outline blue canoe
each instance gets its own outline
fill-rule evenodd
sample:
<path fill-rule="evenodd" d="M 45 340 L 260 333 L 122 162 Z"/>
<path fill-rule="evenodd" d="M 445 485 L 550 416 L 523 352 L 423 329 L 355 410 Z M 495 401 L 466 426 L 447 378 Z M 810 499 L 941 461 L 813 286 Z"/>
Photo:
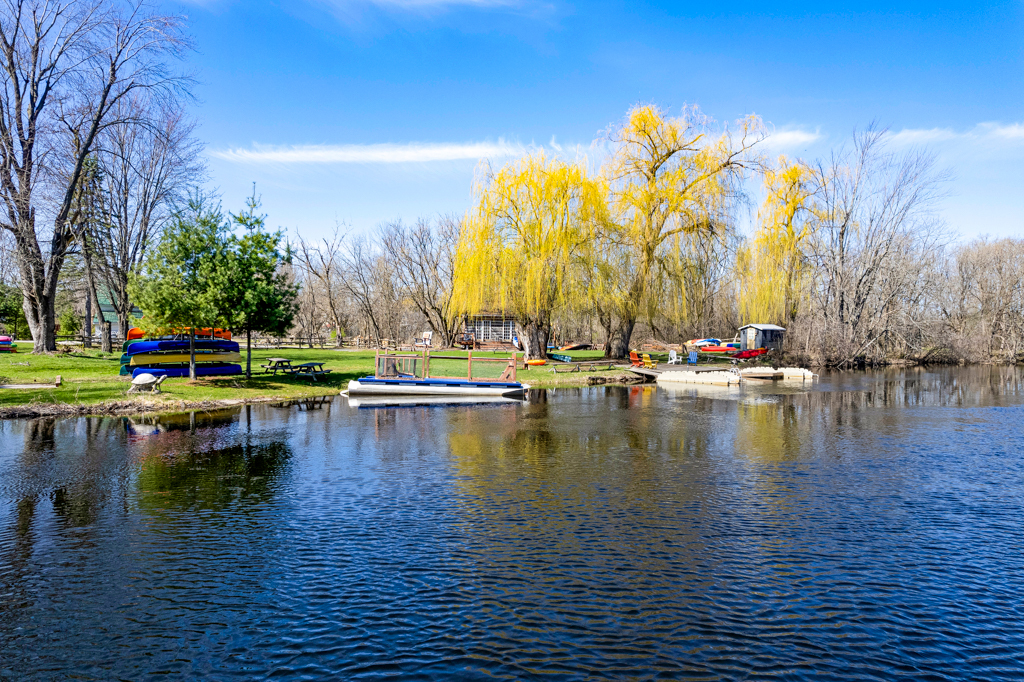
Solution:
<path fill-rule="evenodd" d="M 164 340 L 140 341 L 132 343 L 126 350 L 126 355 L 164 351 L 189 351 L 189 340 Z M 210 350 L 226 352 L 239 352 L 240 348 L 238 342 L 221 340 L 197 340 L 194 347 L 198 350 Z"/>
<path fill-rule="evenodd" d="M 132 373 L 133 379 L 141 374 L 150 374 L 157 377 L 161 376 L 174 377 L 189 377 L 189 369 L 187 365 L 182 367 L 168 367 L 164 368 L 152 367 L 138 367 Z M 197 376 L 208 376 L 235 375 L 243 373 L 240 365 L 234 364 L 215 366 L 205 365 L 197 365 L 196 370 Z"/>

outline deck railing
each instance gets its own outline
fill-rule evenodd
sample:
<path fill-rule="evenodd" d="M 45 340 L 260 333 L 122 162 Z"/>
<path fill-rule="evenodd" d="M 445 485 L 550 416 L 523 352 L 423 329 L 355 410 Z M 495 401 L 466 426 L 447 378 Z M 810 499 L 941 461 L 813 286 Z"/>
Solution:
<path fill-rule="evenodd" d="M 516 356 L 504 357 L 474 357 L 473 352 L 468 352 L 466 356 L 434 355 L 427 349 L 420 353 L 393 353 L 377 351 L 375 355 L 375 377 L 382 378 L 413 377 L 417 378 L 454 379 L 476 381 L 489 379 L 512 382 L 516 382 L 517 370 Z M 465 363 L 463 372 L 461 366 Z"/>

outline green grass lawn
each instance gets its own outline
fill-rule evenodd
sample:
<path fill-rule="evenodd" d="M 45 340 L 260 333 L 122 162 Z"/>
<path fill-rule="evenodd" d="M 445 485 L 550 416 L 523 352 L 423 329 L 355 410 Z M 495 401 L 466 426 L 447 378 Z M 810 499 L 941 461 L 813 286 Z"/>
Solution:
<path fill-rule="evenodd" d="M 243 376 L 201 378 L 194 383 L 185 378 L 170 378 L 163 382 L 161 395 L 127 394 L 131 377 L 118 376 L 120 349 L 110 355 L 94 350 L 80 350 L 70 354 L 32 355 L 30 343 L 21 343 L 17 354 L 0 354 L 0 384 L 39 384 L 48 386 L 38 389 L 0 389 L 0 409 L 31 404 L 57 404 L 88 405 L 132 399 L 175 405 L 222 400 L 293 399 L 337 394 L 351 379 L 372 374 L 374 350 L 294 349 L 254 350 L 252 357 L 253 377 L 247 381 Z M 543 367 L 519 371 L 518 380 L 538 388 L 587 385 L 590 376 L 600 375 L 609 378 L 622 374 L 619 370 L 556 374 Z M 280 374 L 267 376 L 259 366 L 270 357 L 287 357 L 295 364 L 303 362 L 321 362 L 333 373 L 315 382 Z M 466 361 L 431 359 L 431 375 L 465 376 Z M 502 363 L 474 361 L 474 378 L 497 378 L 506 367 Z M 565 353 L 578 360 L 600 359 L 602 351 L 569 351 Z M 433 356 L 468 357 L 467 351 L 434 349 Z M 474 351 L 475 359 L 508 357 L 507 352 L 488 352 Z M 53 387 L 57 375 L 62 377 L 62 387 Z"/>
<path fill-rule="evenodd" d="M 350 379 L 372 372 L 373 352 L 298 349 L 278 350 L 254 350 L 252 359 L 254 372 L 250 381 L 241 376 L 201 378 L 194 383 L 185 378 L 170 378 L 164 381 L 159 400 L 170 403 L 175 401 L 250 400 L 262 398 L 290 399 L 338 393 Z M 46 388 L 27 390 L 0 390 L 0 408 L 36 402 L 50 403 L 92 404 L 129 398 L 130 376 L 118 376 L 120 353 L 104 354 L 92 349 L 64 355 L 33 355 L 29 344 L 19 344 L 19 354 L 0 354 L 0 384 L 51 384 Z M 325 363 L 323 368 L 334 370 L 331 374 L 315 382 L 283 375 L 265 375 L 259 367 L 269 357 L 288 357 L 295 363 L 315 361 Z M 51 386 L 58 375 L 62 377 L 63 384 L 60 388 Z"/>

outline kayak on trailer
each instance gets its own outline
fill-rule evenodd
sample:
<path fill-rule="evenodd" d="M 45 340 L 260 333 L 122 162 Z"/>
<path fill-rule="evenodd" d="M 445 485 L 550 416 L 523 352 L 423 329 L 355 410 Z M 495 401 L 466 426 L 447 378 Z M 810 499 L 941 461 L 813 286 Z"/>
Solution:
<path fill-rule="evenodd" d="M 190 362 L 190 353 L 182 353 L 170 352 L 168 353 L 144 353 L 131 355 L 129 364 L 134 366 L 186 363 Z M 217 362 L 224 363 L 230 363 L 241 362 L 241 355 L 236 352 L 204 352 L 195 354 L 196 362 L 201 363 Z"/>
<path fill-rule="evenodd" d="M 738 352 L 732 355 L 733 358 L 739 360 L 744 360 L 760 356 L 767 353 L 767 348 L 760 348 L 758 349 L 750 349 Z"/>
<path fill-rule="evenodd" d="M 189 369 L 186 365 L 185 367 L 138 367 L 132 373 L 132 377 L 134 378 L 142 374 L 150 374 L 157 377 L 161 376 L 174 377 L 189 377 Z M 224 376 L 241 374 L 242 370 L 241 366 L 236 364 L 229 364 L 218 366 L 196 366 L 196 372 L 197 376 Z"/>
<path fill-rule="evenodd" d="M 185 340 L 161 340 L 139 341 L 133 342 L 126 351 L 129 356 L 141 353 L 150 353 L 160 351 L 189 351 L 189 340 Z M 196 340 L 195 345 L 196 350 L 228 352 L 239 352 L 240 348 L 238 342 L 221 340 Z"/>
<path fill-rule="evenodd" d="M 412 377 L 388 378 L 388 379 L 370 376 L 355 380 L 351 380 L 348 385 L 347 393 L 351 395 L 456 395 L 501 396 L 523 395 L 530 386 L 516 382 L 490 381 L 473 381 L 457 379 L 420 379 Z"/>
<path fill-rule="evenodd" d="M 736 353 L 737 349 L 732 347 L 717 345 L 710 345 L 701 347 L 697 350 L 702 353 L 715 354 Z"/>

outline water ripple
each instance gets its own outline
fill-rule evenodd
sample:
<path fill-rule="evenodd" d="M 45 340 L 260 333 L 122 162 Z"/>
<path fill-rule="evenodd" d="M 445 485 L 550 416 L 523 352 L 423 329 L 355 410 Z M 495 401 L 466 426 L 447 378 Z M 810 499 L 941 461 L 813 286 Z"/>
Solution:
<path fill-rule="evenodd" d="M 1005 680 L 1024 678 L 1024 529 L 1024 445 L 1021 377 L 1007 367 L 828 375 L 809 392 L 770 388 L 749 392 L 667 391 L 644 387 L 571 390 L 535 395 L 526 404 L 476 407 L 352 410 L 342 398 L 306 409 L 264 406 L 214 413 L 133 420 L 107 419 L 35 420 L 0 424 L 0 679 L 528 679 L 733 680 L 738 679 Z"/>

